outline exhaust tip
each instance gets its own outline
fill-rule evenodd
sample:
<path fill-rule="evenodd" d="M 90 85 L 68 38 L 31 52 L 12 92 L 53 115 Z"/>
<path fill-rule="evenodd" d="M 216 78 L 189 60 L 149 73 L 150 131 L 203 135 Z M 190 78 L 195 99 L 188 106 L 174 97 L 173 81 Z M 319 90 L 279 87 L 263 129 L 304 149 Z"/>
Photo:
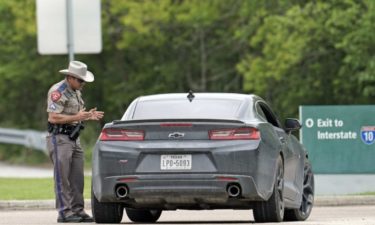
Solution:
<path fill-rule="evenodd" d="M 115 193 L 117 198 L 122 199 L 127 197 L 129 191 L 128 190 L 127 186 L 125 185 L 120 185 L 116 187 Z"/>
<path fill-rule="evenodd" d="M 229 186 L 228 184 L 227 191 L 228 195 L 231 197 L 235 198 L 240 196 L 241 194 L 241 189 L 239 185 L 240 184 L 230 184 Z"/>

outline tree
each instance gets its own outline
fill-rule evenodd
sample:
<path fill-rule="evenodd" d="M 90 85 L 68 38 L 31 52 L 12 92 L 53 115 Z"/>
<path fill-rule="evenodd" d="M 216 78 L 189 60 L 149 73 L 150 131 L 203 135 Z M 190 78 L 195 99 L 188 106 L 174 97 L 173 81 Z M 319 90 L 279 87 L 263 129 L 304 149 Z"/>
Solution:
<path fill-rule="evenodd" d="M 270 15 L 265 18 L 263 23 L 259 28 L 256 35 L 250 38 L 251 51 L 242 59 L 237 68 L 244 76 L 244 86 L 245 90 L 258 93 L 263 96 L 272 103 L 281 115 L 297 115 L 298 105 L 313 104 L 347 104 L 370 103 L 373 96 L 374 64 L 374 22 L 374 7 L 371 1 L 362 2 L 349 0 L 341 1 L 332 0 L 310 2 L 303 5 L 295 5 L 287 10 L 284 15 Z"/>
<path fill-rule="evenodd" d="M 141 95 L 170 92 L 186 92 L 190 89 L 196 92 L 253 92 L 272 102 L 282 116 L 296 114 L 299 104 L 332 104 L 371 103 L 374 96 L 374 11 L 374 1 L 343 0 L 317 1 L 294 0 L 282 1 L 277 0 L 261 1 L 235 0 L 224 1 L 212 0 L 160 0 L 156 1 L 120 0 L 102 0 L 102 10 L 103 52 L 98 55 L 76 55 L 76 59 L 86 62 L 96 78 L 94 83 L 85 85 L 84 98 L 88 109 L 95 106 L 106 112 L 104 121 L 99 125 L 90 124 L 92 131 L 86 139 L 93 142 L 102 124 L 120 118 L 131 101 Z M 42 56 L 37 53 L 36 44 L 35 2 L 26 0 L 13 1 L 0 1 L 0 94 L 0 126 L 46 130 L 46 95 L 49 87 L 64 77 L 57 72 L 68 65 L 67 56 Z"/>

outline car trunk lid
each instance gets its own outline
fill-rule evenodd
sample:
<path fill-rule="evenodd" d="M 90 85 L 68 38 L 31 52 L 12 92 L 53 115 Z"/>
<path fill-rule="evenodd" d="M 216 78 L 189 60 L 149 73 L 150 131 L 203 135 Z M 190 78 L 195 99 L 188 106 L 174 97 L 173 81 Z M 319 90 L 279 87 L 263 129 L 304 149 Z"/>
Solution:
<path fill-rule="evenodd" d="M 217 140 L 255 139 L 259 139 L 259 131 L 254 127 L 248 126 L 243 122 L 238 120 L 216 119 L 165 119 L 161 120 L 139 120 L 119 121 L 115 121 L 111 124 L 104 127 L 101 137 L 101 141 L 107 137 L 108 140 L 119 140 L 128 141 L 132 140 L 136 141 L 143 140 L 210 140 L 208 139 Z M 127 136 L 129 138 L 120 138 L 123 136 Z M 116 138 L 111 139 L 111 136 Z"/>

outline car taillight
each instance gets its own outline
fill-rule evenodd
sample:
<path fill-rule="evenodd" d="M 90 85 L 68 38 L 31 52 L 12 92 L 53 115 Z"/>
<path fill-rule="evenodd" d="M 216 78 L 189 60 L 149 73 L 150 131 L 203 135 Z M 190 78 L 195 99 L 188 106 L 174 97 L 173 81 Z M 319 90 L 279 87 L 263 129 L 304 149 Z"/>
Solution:
<path fill-rule="evenodd" d="M 100 140 L 103 141 L 140 141 L 144 140 L 144 131 L 138 130 L 129 130 L 123 129 L 109 128 L 105 128 L 107 129 L 103 129 L 100 135 Z"/>
<path fill-rule="evenodd" d="M 259 140 L 260 138 L 260 134 L 258 129 L 250 127 L 246 128 L 242 128 L 228 129 L 223 129 L 213 130 L 209 131 L 209 138 L 212 140 Z"/>

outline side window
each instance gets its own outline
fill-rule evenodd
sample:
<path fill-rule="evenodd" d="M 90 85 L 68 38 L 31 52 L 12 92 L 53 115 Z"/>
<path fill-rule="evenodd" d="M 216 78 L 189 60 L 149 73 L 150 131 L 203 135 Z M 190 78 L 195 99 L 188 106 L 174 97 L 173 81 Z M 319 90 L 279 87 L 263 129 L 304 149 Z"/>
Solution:
<path fill-rule="evenodd" d="M 275 116 L 269 109 L 265 104 L 259 103 L 259 106 L 263 112 L 263 113 L 265 116 L 266 120 L 274 126 L 277 127 L 281 128 L 281 127 L 276 117 Z"/>
<path fill-rule="evenodd" d="M 139 99 L 138 98 L 132 102 L 131 103 L 126 110 L 123 116 L 122 116 L 121 120 L 131 120 L 133 116 L 134 111 Z"/>
<path fill-rule="evenodd" d="M 267 118 L 264 113 L 262 109 L 263 108 L 261 108 L 259 103 L 257 103 L 256 106 L 256 110 L 259 115 L 265 120 L 267 121 Z"/>

